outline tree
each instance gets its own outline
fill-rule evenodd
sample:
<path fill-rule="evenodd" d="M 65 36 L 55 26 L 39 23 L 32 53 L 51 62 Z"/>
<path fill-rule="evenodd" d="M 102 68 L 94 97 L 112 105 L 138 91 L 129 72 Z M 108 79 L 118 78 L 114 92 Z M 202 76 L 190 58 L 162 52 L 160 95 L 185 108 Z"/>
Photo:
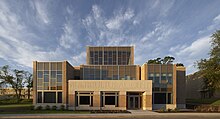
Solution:
<path fill-rule="evenodd" d="M 22 90 L 24 87 L 25 82 L 24 77 L 24 72 L 25 71 L 21 70 L 14 69 L 13 71 L 15 75 L 15 76 L 11 84 L 13 89 L 15 90 L 18 101 L 19 99 L 20 101 L 21 97 L 22 93 L 21 95 Z"/>
<path fill-rule="evenodd" d="M 161 64 L 161 58 L 155 58 L 157 59 L 152 59 L 148 60 L 148 62 L 146 63 L 151 64 Z"/>
<path fill-rule="evenodd" d="M 11 84 L 13 77 L 10 73 L 9 68 L 9 67 L 10 66 L 6 65 L 0 68 L 0 86 L 2 89 L 3 92 L 4 90 L 4 88 L 8 87 L 8 83 L 10 82 Z"/>
<path fill-rule="evenodd" d="M 202 59 L 199 61 L 197 61 L 197 65 L 199 70 L 200 73 L 201 71 L 201 76 L 202 76 L 204 80 L 204 84 L 203 89 L 207 89 L 212 92 L 216 91 L 215 90 L 220 88 L 220 30 L 217 30 L 211 37 L 211 49 L 209 55 L 210 53 L 210 58 L 208 59 Z"/>
<path fill-rule="evenodd" d="M 175 59 L 174 57 L 170 56 L 165 56 L 162 61 L 163 61 L 163 64 L 172 64 Z"/>
<path fill-rule="evenodd" d="M 28 88 L 28 99 L 30 99 L 30 95 L 31 89 L 33 86 L 33 81 L 32 74 L 30 72 L 26 71 L 25 73 L 25 77 L 26 81 L 24 81 L 28 84 L 27 85 L 26 87 Z"/>
<path fill-rule="evenodd" d="M 21 92 L 24 87 L 25 83 L 24 78 L 24 71 L 22 70 L 16 70 L 18 69 L 11 70 L 9 66 L 7 65 L 6 65 L 2 67 L 0 71 L 1 72 L 0 75 L 2 85 L 3 83 L 13 88 L 15 92 L 16 96 L 16 97 L 19 101 L 21 97 Z"/>
<path fill-rule="evenodd" d="M 175 59 L 174 57 L 170 56 L 165 56 L 162 60 L 161 58 L 151 59 L 146 62 L 149 64 L 172 64 Z"/>

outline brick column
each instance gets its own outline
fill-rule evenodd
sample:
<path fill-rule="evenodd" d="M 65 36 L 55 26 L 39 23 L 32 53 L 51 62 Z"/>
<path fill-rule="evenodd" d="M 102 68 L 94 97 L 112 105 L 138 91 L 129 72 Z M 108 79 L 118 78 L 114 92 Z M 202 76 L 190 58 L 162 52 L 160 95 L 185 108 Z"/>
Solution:
<path fill-rule="evenodd" d="M 150 94 L 145 91 L 142 96 L 142 103 L 143 107 L 141 108 L 144 110 L 152 110 L 152 94 Z"/>
<path fill-rule="evenodd" d="M 100 91 L 94 91 L 93 96 L 93 107 L 98 107 L 98 109 L 101 105 L 100 104 Z"/>
<path fill-rule="evenodd" d="M 118 103 L 120 108 L 125 108 L 126 110 L 126 92 L 124 91 L 120 91 L 119 94 Z"/>
<path fill-rule="evenodd" d="M 68 99 L 69 105 L 69 107 L 75 107 L 75 92 L 71 93 L 70 95 L 70 92 L 68 97 L 69 101 Z"/>

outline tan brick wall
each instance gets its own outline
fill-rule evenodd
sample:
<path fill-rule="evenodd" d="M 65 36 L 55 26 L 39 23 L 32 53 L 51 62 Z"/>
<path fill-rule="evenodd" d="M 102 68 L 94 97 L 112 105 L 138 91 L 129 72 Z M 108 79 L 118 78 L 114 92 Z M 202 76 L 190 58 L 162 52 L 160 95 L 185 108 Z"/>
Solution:
<path fill-rule="evenodd" d="M 37 61 L 33 61 L 33 104 L 34 106 L 37 102 L 37 98 L 36 100 L 37 96 L 37 84 L 36 86 L 37 82 L 37 78 L 36 74 L 37 74 L 36 70 L 37 66 Z"/>
<path fill-rule="evenodd" d="M 173 69 L 173 104 L 176 104 L 176 97 L 177 99 L 176 94 L 176 66 L 174 64 Z"/>
<path fill-rule="evenodd" d="M 75 106 L 75 94 L 69 94 L 68 99 L 69 97 L 69 106 L 72 106 L 70 107 Z"/>
<path fill-rule="evenodd" d="M 119 107 L 126 107 L 126 95 L 119 95 Z"/>
<path fill-rule="evenodd" d="M 100 101 L 100 92 L 99 91 L 95 91 L 93 95 L 93 107 L 100 107 L 101 106 Z"/>
<path fill-rule="evenodd" d="M 152 107 L 152 95 L 146 95 L 146 107 Z"/>

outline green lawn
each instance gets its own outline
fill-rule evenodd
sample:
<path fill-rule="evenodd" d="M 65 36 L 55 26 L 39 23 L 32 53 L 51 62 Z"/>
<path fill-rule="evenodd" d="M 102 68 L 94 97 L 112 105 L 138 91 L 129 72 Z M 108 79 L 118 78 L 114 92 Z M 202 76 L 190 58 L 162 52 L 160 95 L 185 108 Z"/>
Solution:
<path fill-rule="evenodd" d="M 65 111 L 57 110 L 32 110 L 31 107 L 32 109 L 32 104 L 11 104 L 9 105 L 0 105 L 0 114 L 49 114 L 60 113 L 64 114 L 62 113 L 69 114 L 88 114 L 91 112 L 87 111 L 77 111 L 63 110 Z"/>
<path fill-rule="evenodd" d="M 189 104 L 205 104 L 216 105 L 220 105 L 220 99 L 186 99 L 186 103 Z"/>

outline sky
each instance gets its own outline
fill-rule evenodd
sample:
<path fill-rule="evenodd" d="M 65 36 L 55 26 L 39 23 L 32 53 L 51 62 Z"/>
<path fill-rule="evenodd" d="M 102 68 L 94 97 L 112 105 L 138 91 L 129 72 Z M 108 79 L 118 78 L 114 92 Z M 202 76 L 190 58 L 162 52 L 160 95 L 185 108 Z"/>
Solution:
<path fill-rule="evenodd" d="M 187 74 L 194 73 L 197 69 L 194 63 L 202 58 L 208 58 L 211 45 L 210 42 L 210 37 L 216 30 L 220 29 L 220 0 L 16 0 L 0 0 L 0 67 L 7 64 L 14 68 L 32 71 L 32 61 L 57 61 L 68 60 L 74 66 L 82 64 L 86 64 L 86 46 L 126 46 L 131 45 L 135 47 L 135 64 L 141 65 L 150 59 L 160 57 L 162 58 L 168 55 L 176 58 L 174 63 L 183 63 L 187 69 Z"/>

